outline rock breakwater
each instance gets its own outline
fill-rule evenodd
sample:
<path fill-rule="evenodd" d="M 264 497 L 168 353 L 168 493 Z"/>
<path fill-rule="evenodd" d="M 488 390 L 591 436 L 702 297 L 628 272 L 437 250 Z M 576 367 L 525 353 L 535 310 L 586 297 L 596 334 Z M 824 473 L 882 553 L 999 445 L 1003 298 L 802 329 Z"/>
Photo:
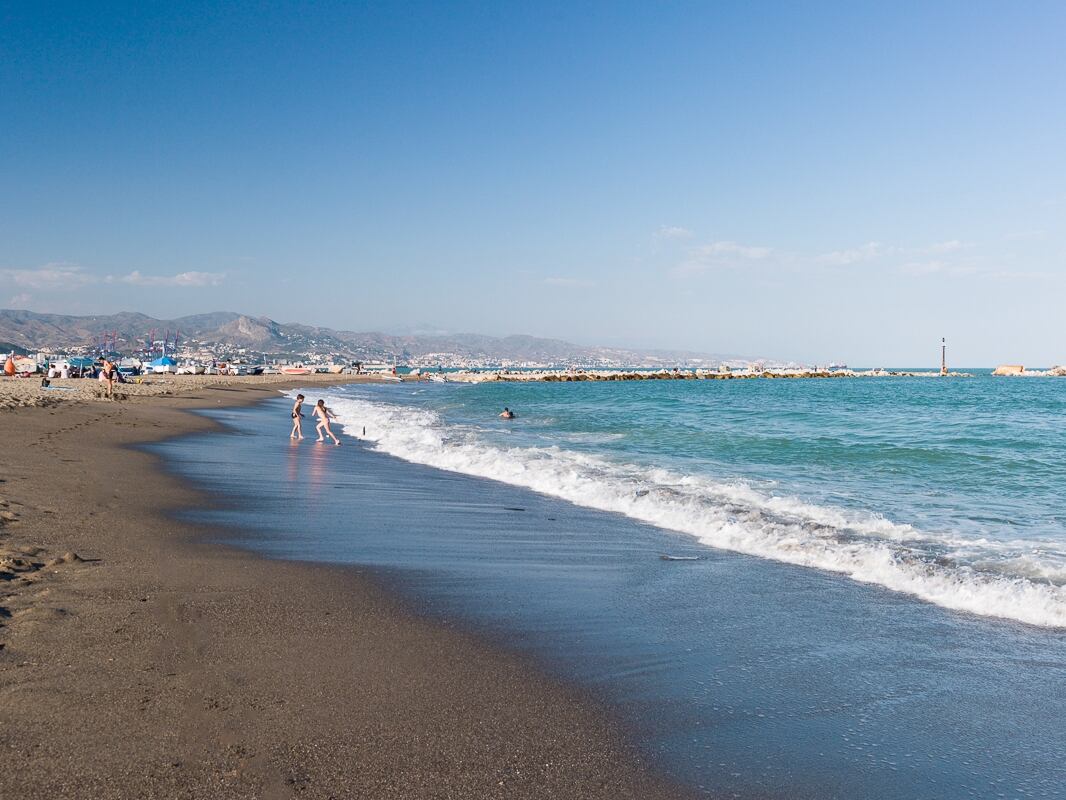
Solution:
<path fill-rule="evenodd" d="M 714 380 L 848 378 L 877 377 L 972 377 L 969 373 L 951 372 L 944 376 L 937 371 L 905 371 L 878 369 L 869 370 L 788 368 L 755 368 L 744 370 L 714 370 L 692 369 L 657 370 L 593 369 L 464 371 L 449 374 L 447 379 L 454 382 L 477 383 L 493 381 L 536 382 L 634 381 L 641 380 Z"/>

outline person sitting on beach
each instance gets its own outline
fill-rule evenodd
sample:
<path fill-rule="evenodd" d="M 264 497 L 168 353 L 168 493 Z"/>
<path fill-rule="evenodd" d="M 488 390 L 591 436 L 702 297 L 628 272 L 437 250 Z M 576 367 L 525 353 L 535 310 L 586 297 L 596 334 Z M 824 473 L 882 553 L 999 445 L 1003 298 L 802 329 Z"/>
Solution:
<path fill-rule="evenodd" d="M 325 406 L 324 400 L 319 399 L 313 412 L 313 415 L 319 417 L 319 421 L 316 427 L 318 434 L 318 442 L 324 442 L 323 433 L 327 434 L 333 441 L 335 445 L 341 445 L 340 441 L 333 433 L 330 428 L 330 420 L 336 418 L 334 414 Z"/>
<path fill-rule="evenodd" d="M 292 439 L 303 439 L 301 421 L 303 417 L 302 410 L 302 405 L 304 401 L 304 395 L 298 393 L 291 413 L 291 417 L 293 421 L 292 431 L 290 437 Z"/>
<path fill-rule="evenodd" d="M 507 419 L 515 419 L 515 414 L 506 406 L 503 411 L 499 415 L 500 418 Z"/>

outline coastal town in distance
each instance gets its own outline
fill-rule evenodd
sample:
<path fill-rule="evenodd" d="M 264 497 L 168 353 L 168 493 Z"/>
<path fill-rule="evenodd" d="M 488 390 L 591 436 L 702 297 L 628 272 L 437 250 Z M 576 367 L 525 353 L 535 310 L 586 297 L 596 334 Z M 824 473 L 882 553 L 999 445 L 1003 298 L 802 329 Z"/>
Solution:
<path fill-rule="evenodd" d="M 521 380 L 607 380 L 659 378 L 683 378 L 923 376 L 968 376 L 966 372 L 949 370 L 943 342 L 939 369 L 851 368 L 845 364 L 805 365 L 768 359 L 679 352 L 647 352 L 580 346 L 561 341 L 524 336 L 500 337 L 436 334 L 393 335 L 344 332 L 224 312 L 168 321 L 133 314 L 83 318 L 0 309 L 0 354 L 7 354 L 6 372 L 10 375 L 56 378 L 97 377 L 100 359 L 114 361 L 123 380 L 152 375 L 364 374 L 421 377 L 466 382 L 500 379 Z M 1066 376 L 1066 368 L 1027 369 L 1022 365 L 999 365 L 994 374 Z"/>

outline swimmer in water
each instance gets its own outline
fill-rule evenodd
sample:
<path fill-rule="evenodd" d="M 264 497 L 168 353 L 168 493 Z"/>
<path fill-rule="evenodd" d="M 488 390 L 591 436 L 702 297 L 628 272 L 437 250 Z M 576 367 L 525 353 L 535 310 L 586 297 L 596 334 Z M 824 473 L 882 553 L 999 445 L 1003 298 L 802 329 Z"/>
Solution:
<path fill-rule="evenodd" d="M 304 395 L 298 394 L 291 413 L 291 417 L 293 421 L 293 427 L 290 436 L 291 439 L 303 439 L 301 425 L 301 421 L 303 417 L 302 410 L 302 405 L 304 401 Z"/>
<path fill-rule="evenodd" d="M 515 414 L 509 408 L 505 407 L 503 411 L 499 415 L 500 418 L 505 419 L 515 419 Z"/>
<path fill-rule="evenodd" d="M 330 428 L 330 420 L 336 418 L 334 414 L 325 406 L 324 400 L 320 399 L 317 403 L 312 415 L 319 417 L 319 421 L 316 427 L 318 434 L 318 442 L 324 442 L 323 433 L 327 434 L 338 447 L 341 444 L 339 440 L 333 433 Z"/>

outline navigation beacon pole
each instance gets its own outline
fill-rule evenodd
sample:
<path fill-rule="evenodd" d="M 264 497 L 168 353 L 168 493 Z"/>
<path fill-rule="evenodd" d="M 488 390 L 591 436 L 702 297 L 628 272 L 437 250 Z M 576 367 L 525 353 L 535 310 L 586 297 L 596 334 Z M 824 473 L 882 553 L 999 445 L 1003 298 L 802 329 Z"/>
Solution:
<path fill-rule="evenodd" d="M 948 373 L 946 362 L 946 341 L 944 337 L 942 337 L 941 345 L 942 355 L 940 373 L 941 376 L 946 376 Z"/>

